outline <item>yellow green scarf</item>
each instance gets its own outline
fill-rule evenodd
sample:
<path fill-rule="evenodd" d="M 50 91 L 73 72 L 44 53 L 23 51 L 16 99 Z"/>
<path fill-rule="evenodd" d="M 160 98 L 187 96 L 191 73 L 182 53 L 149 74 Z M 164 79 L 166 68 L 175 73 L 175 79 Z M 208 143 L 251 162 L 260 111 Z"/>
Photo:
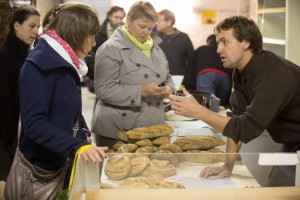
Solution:
<path fill-rule="evenodd" d="M 127 25 L 123 25 L 121 29 L 122 31 L 129 40 L 137 47 L 149 58 L 150 58 L 151 54 L 151 49 L 153 45 L 153 38 L 152 40 L 151 36 L 148 36 L 145 42 L 143 43 L 142 43 L 135 38 L 134 36 L 129 33 Z"/>

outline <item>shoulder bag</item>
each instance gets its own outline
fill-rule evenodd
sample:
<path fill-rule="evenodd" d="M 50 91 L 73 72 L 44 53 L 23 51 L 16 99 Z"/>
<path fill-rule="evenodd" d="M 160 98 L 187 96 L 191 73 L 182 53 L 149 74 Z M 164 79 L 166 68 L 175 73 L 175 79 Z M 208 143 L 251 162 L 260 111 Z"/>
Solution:
<path fill-rule="evenodd" d="M 66 172 L 68 168 L 69 158 L 67 158 L 66 165 L 57 171 L 48 171 L 40 168 L 30 163 L 24 156 L 18 148 L 17 148 L 11 168 L 8 176 L 6 182 L 4 192 L 4 196 L 6 200 L 52 200 L 56 199 L 57 193 L 59 191 L 63 188 Z M 78 121 L 74 127 L 73 135 L 75 138 L 78 130 Z"/>

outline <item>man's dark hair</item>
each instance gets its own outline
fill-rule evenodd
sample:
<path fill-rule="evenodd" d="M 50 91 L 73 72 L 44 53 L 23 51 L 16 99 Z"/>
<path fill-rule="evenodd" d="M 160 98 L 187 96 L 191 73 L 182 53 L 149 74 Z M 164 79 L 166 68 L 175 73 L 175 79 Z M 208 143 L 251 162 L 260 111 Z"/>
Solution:
<path fill-rule="evenodd" d="M 108 12 L 107 13 L 107 18 L 113 14 L 114 13 L 120 11 L 124 12 L 125 16 L 126 15 L 126 11 L 125 13 L 124 8 L 117 6 L 112 6 Z"/>
<path fill-rule="evenodd" d="M 254 21 L 243 16 L 234 16 L 227 18 L 220 22 L 214 29 L 215 33 L 224 30 L 226 31 L 232 29 L 233 33 L 233 35 L 239 42 L 246 41 L 250 43 L 249 49 L 251 49 L 254 54 L 258 54 L 261 53 L 262 49 L 263 42 L 261 33 L 258 27 Z"/>
<path fill-rule="evenodd" d="M 212 34 L 208 36 L 206 41 L 208 45 L 209 44 L 216 44 L 216 38 L 215 34 Z"/>
<path fill-rule="evenodd" d="M 157 14 L 164 16 L 165 21 L 169 21 L 170 20 L 172 21 L 172 25 L 174 25 L 176 20 L 175 17 L 174 13 L 169 10 L 165 9 L 161 11 Z"/>

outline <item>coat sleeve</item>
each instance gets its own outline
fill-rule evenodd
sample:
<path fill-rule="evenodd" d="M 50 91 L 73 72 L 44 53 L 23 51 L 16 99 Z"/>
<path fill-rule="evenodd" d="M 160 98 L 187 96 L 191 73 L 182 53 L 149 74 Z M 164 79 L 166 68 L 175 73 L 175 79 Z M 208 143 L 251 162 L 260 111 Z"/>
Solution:
<path fill-rule="evenodd" d="M 88 144 L 88 142 L 82 139 L 73 137 L 72 133 L 73 123 L 72 116 L 70 116 L 71 124 L 70 128 L 71 132 L 63 131 L 67 129 L 59 128 L 51 123 L 51 121 L 56 121 L 56 119 L 50 119 L 51 107 L 51 103 L 54 93 L 55 80 L 57 76 L 53 75 L 53 73 L 44 73 L 34 65 L 26 63 L 23 67 L 21 72 L 20 85 L 21 109 L 22 129 L 26 137 L 30 138 L 35 143 L 62 156 L 64 158 L 75 155 L 76 151 L 82 146 Z"/>

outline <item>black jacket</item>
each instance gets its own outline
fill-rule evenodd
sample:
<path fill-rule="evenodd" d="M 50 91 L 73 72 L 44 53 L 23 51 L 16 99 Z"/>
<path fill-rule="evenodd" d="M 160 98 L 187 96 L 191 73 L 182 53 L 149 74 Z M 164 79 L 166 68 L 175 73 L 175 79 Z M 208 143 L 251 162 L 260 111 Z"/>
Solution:
<path fill-rule="evenodd" d="M 29 48 L 29 46 L 16 37 L 14 33 L 9 32 L 6 41 L 0 49 L 0 72 L 1 76 L 0 81 L 0 88 L 1 94 L 0 103 L 1 107 L 0 118 L 0 149 L 1 153 L 0 160 L 0 180 L 5 180 L 8 174 L 12 161 L 16 144 L 17 138 L 18 124 L 20 109 L 19 86 L 19 77 L 20 69 L 27 55 Z"/>
<path fill-rule="evenodd" d="M 89 69 L 87 75 L 89 78 L 93 80 L 94 78 L 94 67 L 95 55 L 97 50 L 108 38 L 107 31 L 107 27 L 108 19 L 105 19 L 105 20 L 102 25 L 100 30 L 97 34 L 95 38 L 96 42 L 96 44 L 92 49 L 90 53 L 92 54 L 90 56 L 86 58 L 86 63 Z"/>

